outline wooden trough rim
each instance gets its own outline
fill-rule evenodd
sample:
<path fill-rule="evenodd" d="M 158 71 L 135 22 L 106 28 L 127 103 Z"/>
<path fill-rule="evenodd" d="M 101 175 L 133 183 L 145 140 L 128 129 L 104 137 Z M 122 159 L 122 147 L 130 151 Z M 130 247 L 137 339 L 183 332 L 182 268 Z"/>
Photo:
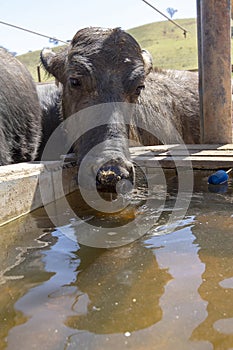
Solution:
<path fill-rule="evenodd" d="M 166 168 L 175 168 L 178 166 L 189 166 L 190 162 L 191 162 L 193 169 L 201 169 L 205 170 L 220 169 L 227 169 L 233 166 L 233 144 L 227 144 L 223 145 L 219 144 L 194 144 L 190 145 L 174 144 L 172 145 L 164 145 L 140 147 L 131 147 L 130 152 L 133 160 L 142 166 L 153 168 L 159 167 Z"/>

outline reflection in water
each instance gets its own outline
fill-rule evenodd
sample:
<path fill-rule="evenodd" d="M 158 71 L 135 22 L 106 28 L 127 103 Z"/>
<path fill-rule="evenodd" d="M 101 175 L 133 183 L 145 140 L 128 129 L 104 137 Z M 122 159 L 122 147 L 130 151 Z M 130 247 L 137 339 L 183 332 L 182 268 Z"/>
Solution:
<path fill-rule="evenodd" d="M 211 215 L 207 215 L 203 214 L 198 217 L 198 223 L 193 230 L 196 237 L 196 241 L 201 247 L 199 254 L 201 260 L 205 265 L 205 271 L 202 276 L 202 283 L 199 290 L 202 299 L 208 302 L 207 310 L 208 314 L 206 318 L 193 333 L 193 339 L 203 339 L 211 341 L 214 349 L 228 349 L 233 346 L 233 309 L 232 305 L 233 295 L 233 285 L 232 281 L 233 275 L 233 223 L 233 219 L 231 215 L 227 216 L 223 213 L 218 212 Z"/>
<path fill-rule="evenodd" d="M 44 270 L 52 276 L 49 280 L 43 279 L 39 285 L 32 288 L 27 283 L 28 291 L 22 297 L 15 301 L 15 309 L 22 312 L 26 318 L 26 322 L 14 328 L 9 332 L 7 341 L 9 349 L 64 349 L 64 345 L 66 338 L 70 333 L 63 324 L 64 317 L 71 309 L 73 301 L 73 294 L 76 295 L 76 288 L 69 287 L 69 283 L 75 278 L 75 271 L 80 261 L 73 256 L 72 250 L 77 248 L 73 242 L 63 238 L 55 231 L 52 235 L 57 238 L 57 243 L 51 246 L 49 250 L 44 250 L 40 260 L 44 265 Z"/>
<path fill-rule="evenodd" d="M 11 328 L 27 321 L 27 317 L 16 309 L 14 304 L 19 299 L 31 288 L 50 278 L 52 273 L 45 271 L 43 262 L 41 260 L 41 253 L 36 249 L 45 247 L 54 240 L 49 234 L 49 225 L 46 229 L 46 220 L 44 220 L 43 230 L 39 228 L 34 218 L 29 215 L 0 228 L 0 316 L 0 349 L 4 349 L 6 345 L 6 338 L 8 333 Z"/>
<path fill-rule="evenodd" d="M 22 311 L 28 319 L 25 323 L 12 329 L 8 337 L 8 346 L 12 349 L 22 348 L 27 349 L 36 348 L 63 349 L 67 345 L 78 344 L 88 349 L 95 345 L 95 339 L 103 347 L 108 338 L 104 334 L 108 335 L 122 333 L 118 342 L 124 345 L 124 335 L 151 326 L 162 319 L 162 311 L 159 305 L 159 300 L 164 291 L 164 287 L 171 277 L 164 268 L 159 268 L 151 249 L 144 247 L 140 242 L 121 248 L 113 250 L 107 250 L 82 247 L 76 252 L 71 253 L 76 244 L 58 233 L 53 233 L 59 236 L 58 242 L 52 247 L 50 252 L 44 252 L 43 260 L 46 270 L 53 271 L 54 275 L 46 282 L 32 289 L 15 303 L 15 308 Z"/>
<path fill-rule="evenodd" d="M 56 231 L 52 235 L 58 239 L 49 250 L 45 249 L 40 259 L 40 268 L 50 274 L 50 280 L 42 279 L 41 284 L 37 286 L 31 286 L 26 283 L 29 291 L 17 301 L 14 306 L 16 310 L 24 315 L 21 324 L 11 330 L 8 336 L 8 348 L 13 349 L 22 348 L 26 349 L 37 348 L 60 349 L 78 347 L 92 349 L 119 349 L 127 345 L 139 349 L 151 349 L 152 344 L 157 344 L 155 348 L 168 349 L 174 347 L 174 341 L 182 347 L 189 345 L 190 331 L 205 318 L 205 303 L 201 303 L 197 290 L 200 284 L 200 276 L 203 271 L 203 266 L 197 258 L 197 247 L 192 242 L 194 238 L 189 230 L 185 229 L 176 233 L 176 238 L 172 235 L 157 237 L 152 237 L 145 242 L 139 241 L 118 249 L 108 250 L 81 247 Z M 185 272 L 184 266 L 188 266 L 193 270 L 191 276 L 189 269 Z M 28 266 L 22 266 L 21 270 L 27 271 Z M 17 268 L 13 273 L 17 275 Z M 186 324 L 189 319 L 189 328 Z M 23 271 L 18 271 L 21 276 Z M 194 316 L 196 321 L 191 321 Z M 187 279 L 188 284 L 183 281 Z"/>
<path fill-rule="evenodd" d="M 159 299 L 164 292 L 164 288 L 166 284 L 171 277 L 165 269 L 159 269 L 159 268 L 152 250 L 146 248 L 139 242 L 117 249 L 111 250 L 107 250 L 98 256 L 91 265 L 84 267 L 85 263 L 85 256 L 83 263 L 80 264 L 77 279 L 74 284 L 82 294 L 76 298 L 72 308 L 76 315 L 67 318 L 66 323 L 69 327 L 81 330 L 86 330 L 98 334 L 106 334 L 132 332 L 149 327 L 162 319 L 162 311 L 159 305 Z M 86 302 L 86 306 L 83 310 L 83 298 Z M 86 298 L 83 297 L 85 293 Z"/>
<path fill-rule="evenodd" d="M 157 349 L 174 349 L 174 344 L 177 349 L 212 349 L 207 342 L 194 342 L 190 341 L 190 337 L 194 328 L 206 317 L 206 305 L 199 296 L 198 291 L 201 281 L 201 275 L 204 270 L 204 266 L 200 261 L 197 254 L 199 248 L 193 242 L 195 238 L 192 234 L 191 229 L 189 226 L 176 232 L 175 235 L 171 235 L 150 238 L 147 242 L 153 249 L 159 247 L 154 252 L 160 268 L 168 268 L 168 272 L 172 275 L 172 279 L 168 283 L 165 288 L 164 294 L 160 298 L 160 305 L 163 312 L 163 317 L 159 322 L 148 329 L 144 332 L 138 332 L 135 336 L 136 346 L 140 345 L 139 349 L 151 349 L 153 345 Z M 184 222 L 184 225 L 188 224 Z"/>
<path fill-rule="evenodd" d="M 18 350 L 45 349 L 52 350 L 81 349 L 96 350 L 119 349 L 150 350 L 191 349 L 204 350 L 233 348 L 233 272 L 232 233 L 233 225 L 231 195 L 198 192 L 194 194 L 192 204 L 186 217 L 175 232 L 165 235 L 166 227 L 161 216 L 158 227 L 149 234 L 130 244 L 119 248 L 110 249 L 90 248 L 80 245 L 50 223 L 42 210 L 37 212 L 0 229 L 0 255 L 1 269 L 0 300 L 0 349 Z M 62 226 L 64 220 L 59 216 Z M 164 215 L 169 215 L 168 208 Z M 224 208 L 227 201 L 228 207 Z"/>

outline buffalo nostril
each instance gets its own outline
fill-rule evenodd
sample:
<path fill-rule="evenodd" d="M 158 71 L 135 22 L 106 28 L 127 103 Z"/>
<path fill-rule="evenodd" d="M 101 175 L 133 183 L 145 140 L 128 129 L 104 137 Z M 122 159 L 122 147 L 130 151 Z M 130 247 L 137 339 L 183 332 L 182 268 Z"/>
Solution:
<path fill-rule="evenodd" d="M 128 192 L 125 188 L 131 188 L 132 190 L 133 174 L 132 176 L 133 170 L 132 165 L 129 171 L 124 167 L 118 165 L 114 165 L 104 164 L 98 171 L 96 177 L 97 188 L 102 189 L 100 190 L 115 192 L 119 193 Z M 131 186 L 127 185 L 126 183 L 130 182 Z"/>
<path fill-rule="evenodd" d="M 102 184 L 114 184 L 114 185 L 119 181 L 125 178 L 128 178 L 129 176 L 129 175 L 128 171 L 120 171 L 120 169 L 115 167 L 105 168 L 107 167 L 101 167 L 97 173 L 97 180 Z"/>

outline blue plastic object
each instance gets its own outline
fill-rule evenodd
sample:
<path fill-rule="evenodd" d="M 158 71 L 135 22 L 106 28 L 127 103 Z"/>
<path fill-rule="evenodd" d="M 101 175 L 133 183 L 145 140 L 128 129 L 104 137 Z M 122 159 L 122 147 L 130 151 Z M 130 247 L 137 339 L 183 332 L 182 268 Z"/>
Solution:
<path fill-rule="evenodd" d="M 208 181 L 209 184 L 217 185 L 222 184 L 228 181 L 229 177 L 227 173 L 223 170 L 219 170 L 213 174 L 209 176 Z"/>

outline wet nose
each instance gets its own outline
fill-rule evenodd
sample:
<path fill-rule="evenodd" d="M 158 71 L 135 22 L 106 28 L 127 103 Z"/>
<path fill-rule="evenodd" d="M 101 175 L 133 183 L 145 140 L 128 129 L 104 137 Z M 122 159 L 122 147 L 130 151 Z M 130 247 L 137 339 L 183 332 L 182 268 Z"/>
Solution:
<path fill-rule="evenodd" d="M 133 184 L 133 177 L 134 172 L 133 165 L 129 162 L 121 164 L 118 164 L 113 161 L 109 161 L 111 162 L 106 163 L 102 166 L 100 168 L 97 173 L 96 179 L 97 189 L 106 192 L 110 192 L 114 193 L 117 192 L 125 193 L 129 192 L 132 188 Z"/>

